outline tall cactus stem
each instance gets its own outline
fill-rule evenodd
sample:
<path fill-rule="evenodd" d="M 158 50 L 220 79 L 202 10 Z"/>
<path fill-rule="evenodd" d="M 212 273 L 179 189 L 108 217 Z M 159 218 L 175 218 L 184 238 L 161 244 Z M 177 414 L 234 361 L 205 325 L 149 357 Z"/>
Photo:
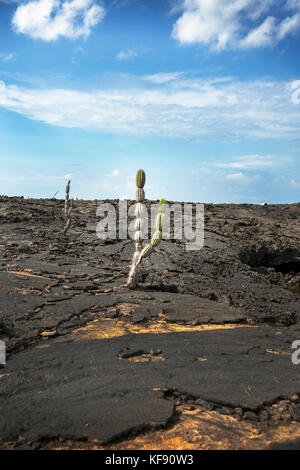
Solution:
<path fill-rule="evenodd" d="M 164 215 L 166 204 L 166 199 L 161 199 L 159 206 L 159 212 L 156 221 L 156 230 L 153 235 L 150 243 L 148 243 L 143 249 L 142 238 L 142 217 L 141 219 L 142 203 L 146 197 L 143 189 L 146 178 L 143 170 L 138 170 L 136 177 L 136 183 L 137 187 L 136 196 L 136 202 L 135 214 L 136 218 L 135 225 L 135 234 L 134 238 L 135 242 L 135 249 L 126 286 L 130 288 L 134 288 L 136 284 L 137 272 L 137 268 L 142 259 L 148 257 L 152 252 L 160 243 L 162 239 L 162 229 L 164 221 Z"/>
<path fill-rule="evenodd" d="M 136 193 L 136 203 L 137 201 L 135 212 L 136 219 L 135 224 L 135 230 L 136 230 L 134 238 L 135 242 L 135 251 L 133 256 L 128 279 L 127 284 L 128 288 L 134 288 L 136 284 L 137 267 L 140 261 L 142 249 L 143 249 L 142 238 L 142 217 L 141 219 L 142 204 L 145 199 L 145 193 L 143 188 L 145 183 L 146 178 L 144 170 L 139 170 L 136 175 L 136 184 L 137 188 Z"/>
<path fill-rule="evenodd" d="M 63 233 L 66 234 L 70 226 L 71 222 L 71 214 L 73 206 L 73 199 L 70 200 L 69 197 L 70 189 L 70 185 L 71 181 L 69 180 L 66 186 L 66 192 L 65 199 L 64 212 L 66 220 L 66 221 L 65 225 L 63 229 Z"/>
<path fill-rule="evenodd" d="M 143 189 L 144 185 L 145 185 L 146 177 L 145 172 L 142 170 L 138 170 L 137 174 L 136 175 L 136 185 L 138 189 Z"/>

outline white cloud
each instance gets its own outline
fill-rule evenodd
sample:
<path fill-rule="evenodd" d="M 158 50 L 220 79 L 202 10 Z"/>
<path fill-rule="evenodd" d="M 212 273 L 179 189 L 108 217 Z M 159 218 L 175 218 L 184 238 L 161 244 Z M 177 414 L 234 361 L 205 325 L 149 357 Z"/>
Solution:
<path fill-rule="evenodd" d="M 249 155 L 234 157 L 233 159 L 234 161 L 223 163 L 211 163 L 211 166 L 222 168 L 226 168 L 247 170 L 260 169 L 276 166 L 277 162 L 276 157 L 269 155 L 263 155 L 255 154 L 253 155 Z M 243 173 L 237 173 L 240 175 Z"/>
<path fill-rule="evenodd" d="M 237 173 L 229 174 L 225 177 L 230 180 L 238 181 L 244 178 L 244 174 L 241 172 Z"/>
<path fill-rule="evenodd" d="M 250 155 L 244 155 L 232 157 L 230 161 L 216 162 L 217 161 L 204 162 L 204 167 L 210 170 L 211 168 L 218 169 L 217 173 L 223 175 L 228 180 L 235 182 L 239 182 L 246 183 L 256 181 L 259 177 L 259 173 L 264 173 L 273 171 L 279 168 L 283 163 L 285 164 L 290 161 L 290 158 L 285 155 L 252 154 Z M 199 173 L 199 168 L 195 173 Z M 233 172 L 232 170 L 237 170 Z"/>
<path fill-rule="evenodd" d="M 280 23 L 277 34 L 278 40 L 284 39 L 283 38 L 287 35 L 295 31 L 298 29 L 299 31 L 300 23 L 300 13 L 295 13 L 292 17 L 288 17 L 286 18 Z M 298 8 L 300 9 L 300 3 Z"/>
<path fill-rule="evenodd" d="M 12 60 L 16 57 L 16 54 L 14 53 L 0 53 L 0 59 L 5 62 L 8 62 Z"/>
<path fill-rule="evenodd" d="M 251 30 L 245 38 L 240 41 L 240 47 L 247 48 L 256 47 L 260 47 L 272 45 L 274 38 L 274 34 L 276 27 L 276 20 L 273 16 L 269 16 L 256 28 Z"/>
<path fill-rule="evenodd" d="M 290 187 L 294 189 L 296 189 L 300 188 L 300 183 L 293 179 L 292 179 L 289 184 Z"/>
<path fill-rule="evenodd" d="M 0 81 L 0 106 L 23 115 L 31 119 L 62 127 L 73 127 L 95 129 L 112 134 L 142 134 L 199 139 L 219 138 L 228 141 L 243 138 L 274 138 L 287 137 L 298 138 L 300 123 L 300 106 L 295 106 L 292 101 L 292 83 L 267 80 L 241 82 L 235 79 L 215 80 L 191 77 L 186 75 L 164 83 L 148 83 L 143 77 L 127 76 L 126 84 L 121 83 L 119 87 L 93 90 L 87 92 L 64 89 L 50 89 L 21 87 L 14 85 L 8 85 Z M 230 162 L 230 168 L 241 170 L 259 165 L 261 167 L 271 165 L 272 158 L 262 160 L 254 155 Z"/>
<path fill-rule="evenodd" d="M 126 60 L 132 59 L 138 56 L 138 51 L 135 49 L 131 49 L 127 50 L 121 50 L 116 56 L 117 59 L 121 61 Z"/>
<path fill-rule="evenodd" d="M 290 86 L 292 91 L 293 90 L 294 90 L 291 95 L 291 99 L 292 103 L 297 105 L 300 104 L 300 80 L 296 80 L 292 82 Z"/>
<path fill-rule="evenodd" d="M 222 185 L 231 190 L 252 187 L 255 195 L 255 188 L 264 188 L 270 187 L 270 184 L 275 184 L 277 188 L 282 183 L 281 179 L 287 179 L 283 175 L 286 170 L 290 171 L 296 163 L 296 159 L 286 154 L 255 154 L 251 155 L 243 155 L 226 158 L 222 158 L 223 161 L 218 161 L 221 157 L 216 158 L 215 160 L 199 162 L 198 167 L 192 171 L 198 180 L 202 179 L 203 183 L 210 180 L 217 186 Z M 289 183 L 293 188 L 293 183 Z"/>
<path fill-rule="evenodd" d="M 116 170 L 113 170 L 111 174 L 105 175 L 109 177 L 114 177 L 119 176 L 119 170 L 115 169 Z"/>
<path fill-rule="evenodd" d="M 183 12 L 174 25 L 172 34 L 174 38 L 183 44 L 202 43 L 211 46 L 217 50 L 229 48 L 253 48 L 271 46 L 284 39 L 287 35 L 300 30 L 300 3 L 296 0 L 292 0 L 284 3 L 280 0 L 209 0 L 181 0 L 181 8 Z M 274 6 L 278 8 L 281 13 L 280 17 L 273 17 Z"/>
<path fill-rule="evenodd" d="M 14 28 L 17 33 L 27 34 L 35 39 L 41 39 L 45 41 L 51 41 L 56 40 L 60 37 L 65 37 L 75 39 L 81 36 L 88 37 L 92 28 L 102 20 L 105 14 L 105 9 L 93 0 L 34 0 L 27 3 L 21 4 L 17 9 L 13 17 L 12 22 Z"/>
<path fill-rule="evenodd" d="M 142 78 L 147 81 L 152 82 L 156 84 L 163 84 L 174 80 L 183 75 L 183 72 L 174 72 L 170 73 L 160 73 L 149 75 L 144 75 Z"/>
<path fill-rule="evenodd" d="M 236 173 L 226 174 L 226 179 L 235 184 L 247 185 L 256 183 L 260 178 L 260 176 L 256 174 L 246 174 L 246 176 L 243 172 L 240 172 Z"/>
<path fill-rule="evenodd" d="M 120 61 L 124 61 L 128 60 L 135 59 L 135 58 L 148 53 L 155 53 L 154 49 L 140 45 L 126 50 L 122 50 L 116 55 L 116 59 Z"/>

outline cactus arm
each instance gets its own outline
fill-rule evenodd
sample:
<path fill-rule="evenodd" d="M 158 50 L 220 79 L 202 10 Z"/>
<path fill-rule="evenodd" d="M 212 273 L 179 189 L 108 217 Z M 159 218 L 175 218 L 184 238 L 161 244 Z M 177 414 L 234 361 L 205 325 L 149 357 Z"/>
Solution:
<path fill-rule="evenodd" d="M 142 251 L 140 257 L 139 262 L 144 258 L 148 257 L 152 253 L 153 249 L 159 245 L 162 239 L 162 232 L 164 220 L 164 215 L 163 211 L 165 211 L 165 207 L 166 203 L 165 199 L 161 199 L 160 204 L 160 209 L 156 219 L 156 230 L 153 235 L 151 241 L 151 243 L 146 245 Z"/>

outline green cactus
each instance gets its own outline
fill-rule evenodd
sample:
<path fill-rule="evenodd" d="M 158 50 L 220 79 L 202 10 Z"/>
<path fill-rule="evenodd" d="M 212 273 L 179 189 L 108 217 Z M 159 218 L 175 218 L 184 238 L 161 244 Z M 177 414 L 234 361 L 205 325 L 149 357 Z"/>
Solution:
<path fill-rule="evenodd" d="M 160 212 L 163 213 L 165 213 L 166 207 L 167 205 L 167 201 L 163 198 L 162 198 L 159 203 L 160 208 Z"/>
<path fill-rule="evenodd" d="M 156 230 L 153 235 L 151 241 L 151 245 L 154 247 L 158 246 L 160 243 L 162 239 L 162 231 L 158 230 Z"/>
<path fill-rule="evenodd" d="M 137 188 L 142 189 L 143 189 L 144 185 L 145 185 L 146 177 L 145 172 L 141 169 L 137 171 L 136 178 L 136 184 Z"/>
<path fill-rule="evenodd" d="M 136 177 L 136 183 L 137 187 L 136 194 L 136 200 L 137 202 L 135 212 L 136 219 L 135 224 L 135 234 L 134 238 L 135 242 L 135 252 L 133 256 L 132 262 L 126 286 L 130 288 L 134 287 L 136 283 L 136 277 L 137 267 L 143 258 L 149 257 L 154 248 L 158 246 L 162 239 L 162 229 L 165 217 L 164 212 L 166 204 L 166 199 L 161 199 L 159 205 L 159 213 L 156 220 L 156 230 L 150 242 L 143 249 L 142 242 L 142 234 L 141 230 L 142 222 L 141 216 L 142 204 L 145 198 L 144 186 L 146 178 L 145 174 L 143 170 L 138 170 Z"/>
<path fill-rule="evenodd" d="M 153 250 L 153 246 L 152 246 L 149 244 L 147 244 L 143 249 L 141 253 L 141 258 L 145 258 L 149 256 L 151 255 L 149 254 L 151 254 Z"/>
<path fill-rule="evenodd" d="M 165 215 L 161 212 L 164 208 L 165 210 L 166 201 L 165 199 L 161 199 L 160 204 L 159 202 L 160 211 L 157 216 L 156 223 L 156 230 L 153 235 L 151 241 L 151 243 L 146 245 L 143 249 L 138 260 L 138 264 L 143 258 L 149 257 L 153 250 L 153 249 L 159 245 L 162 239 L 162 231 Z"/>
<path fill-rule="evenodd" d="M 143 202 L 145 198 L 145 193 L 143 189 L 139 188 L 138 188 L 136 192 L 136 201 L 139 202 Z"/>
<path fill-rule="evenodd" d="M 161 212 L 159 212 L 156 219 L 156 228 L 157 230 L 162 231 L 162 229 L 164 221 L 165 215 Z"/>
<path fill-rule="evenodd" d="M 162 239 L 162 233 L 163 225 L 165 217 L 163 211 L 165 211 L 166 203 L 166 201 L 163 197 L 160 201 L 159 206 L 159 212 L 156 219 L 156 230 L 153 235 L 151 242 L 152 247 L 157 247 L 160 243 Z"/>

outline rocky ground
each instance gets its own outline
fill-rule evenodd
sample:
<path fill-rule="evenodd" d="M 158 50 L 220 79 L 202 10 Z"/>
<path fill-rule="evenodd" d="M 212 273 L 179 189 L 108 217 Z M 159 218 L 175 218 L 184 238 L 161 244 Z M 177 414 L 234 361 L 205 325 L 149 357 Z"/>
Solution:
<path fill-rule="evenodd" d="M 186 251 L 184 240 L 164 240 L 141 266 L 139 284 L 134 290 L 123 288 L 112 290 L 126 281 L 134 248 L 132 240 L 101 240 L 96 235 L 96 210 L 101 201 L 74 200 L 71 229 L 64 235 L 63 199 L 27 199 L 2 196 L 0 200 L 0 339 L 6 343 L 7 363 L 0 366 L 0 449 L 233 449 L 300 448 L 300 366 L 292 363 L 292 342 L 300 339 L 300 204 L 284 205 L 205 205 L 205 245 L 200 251 Z M 117 207 L 118 201 L 105 201 Z"/>

